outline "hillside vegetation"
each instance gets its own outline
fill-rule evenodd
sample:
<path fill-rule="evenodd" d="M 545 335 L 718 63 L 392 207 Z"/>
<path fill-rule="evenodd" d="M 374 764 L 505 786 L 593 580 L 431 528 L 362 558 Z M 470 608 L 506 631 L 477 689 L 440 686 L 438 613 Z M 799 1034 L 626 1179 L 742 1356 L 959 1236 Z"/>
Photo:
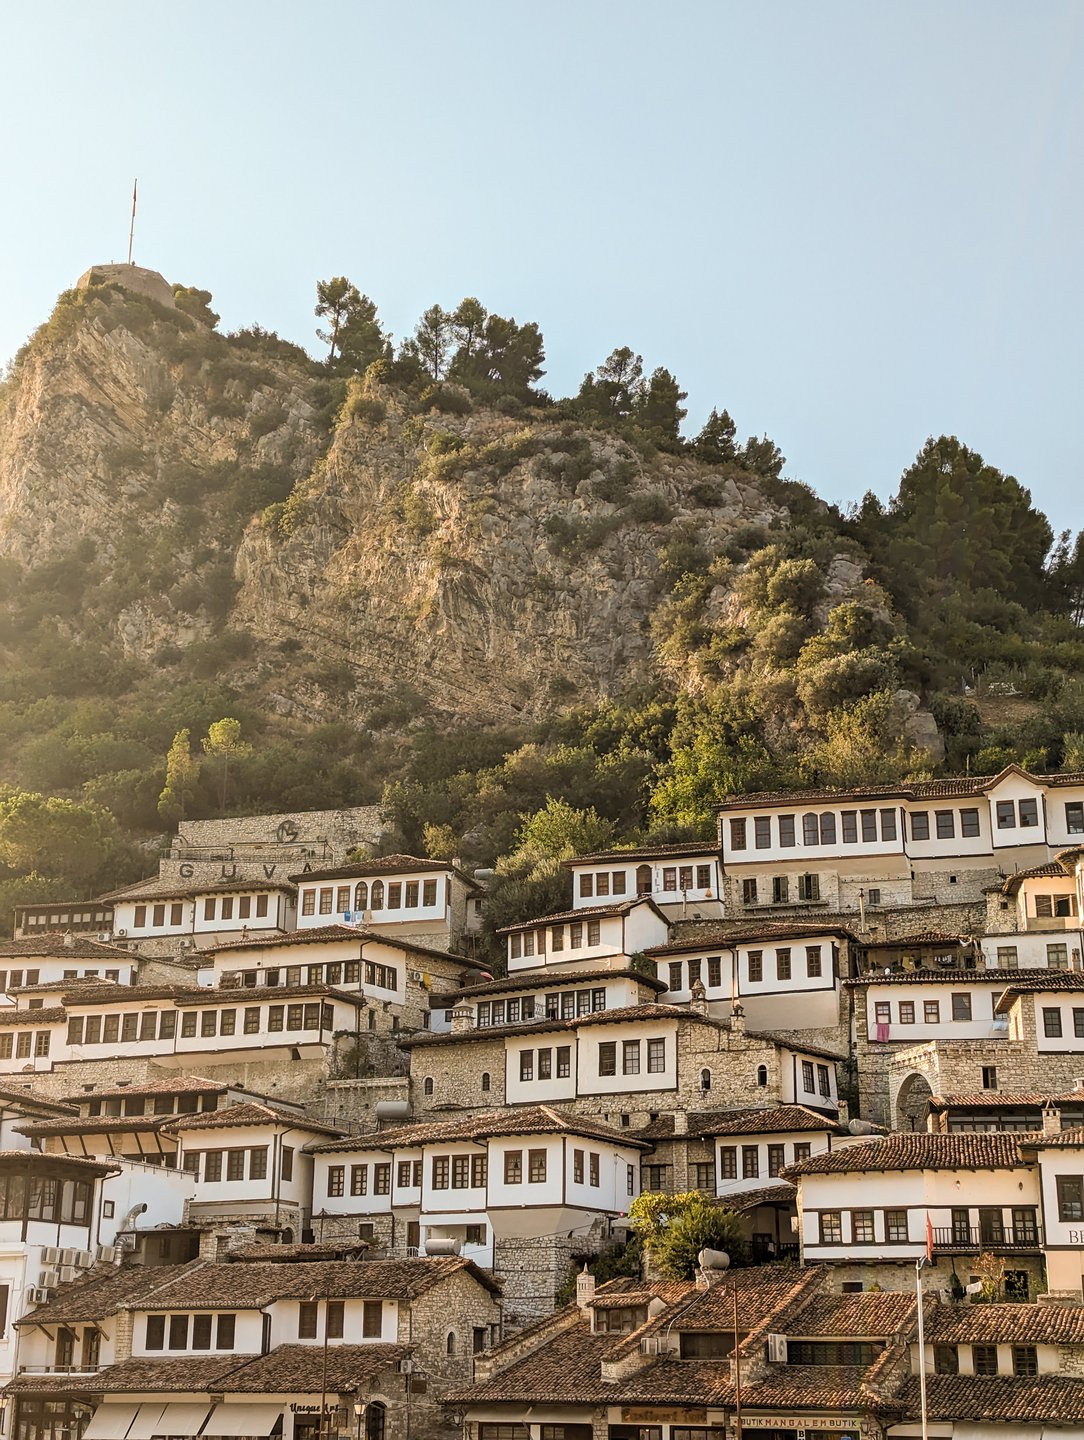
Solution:
<path fill-rule="evenodd" d="M 372 303 L 341 277 L 317 287 L 327 358 L 321 362 L 258 327 L 222 336 L 206 292 L 178 286 L 176 310 L 108 284 L 69 292 L 9 368 L 0 407 L 0 914 L 20 897 L 90 892 L 153 869 L 155 840 L 182 816 L 385 802 L 395 846 L 499 866 L 493 918 L 566 898 L 553 864 L 560 855 L 615 842 L 711 833 L 712 805 L 727 792 L 778 785 L 855 784 L 940 771 L 993 771 L 1014 758 L 1034 769 L 1084 768 L 1084 552 L 1033 507 L 1027 490 L 951 436 L 928 440 L 886 506 L 871 497 L 844 515 L 783 474 L 786 461 L 768 437 L 741 439 L 725 408 L 685 439 L 680 382 L 619 347 L 565 400 L 544 392 L 544 342 L 536 326 L 488 314 L 476 299 L 425 312 L 413 337 L 394 347 Z"/>

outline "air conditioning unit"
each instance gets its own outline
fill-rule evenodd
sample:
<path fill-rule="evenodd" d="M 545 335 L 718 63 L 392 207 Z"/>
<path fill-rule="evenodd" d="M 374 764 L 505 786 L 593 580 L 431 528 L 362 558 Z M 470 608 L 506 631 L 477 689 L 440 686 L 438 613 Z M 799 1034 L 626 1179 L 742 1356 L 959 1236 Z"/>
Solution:
<path fill-rule="evenodd" d="M 82 1250 L 77 1252 L 76 1264 L 83 1268 L 88 1268 L 94 1264 L 96 1257 L 94 1252 Z"/>
<path fill-rule="evenodd" d="M 116 1263 L 121 1252 L 118 1247 L 109 1245 L 98 1245 L 96 1254 L 98 1262 L 111 1263 Z"/>
<path fill-rule="evenodd" d="M 49 1289 L 40 1287 L 28 1287 L 25 1293 L 28 1304 L 42 1304 L 47 1303 L 50 1297 L 50 1293 Z"/>
<path fill-rule="evenodd" d="M 787 1339 L 785 1335 L 777 1333 L 769 1333 L 767 1337 L 767 1346 L 768 1358 L 770 1362 L 783 1364 L 787 1363 Z"/>
<path fill-rule="evenodd" d="M 54 1266 L 61 1263 L 61 1250 L 56 1247 L 43 1247 L 41 1253 L 41 1260 L 44 1265 L 49 1266 Z"/>
<path fill-rule="evenodd" d="M 38 1278 L 39 1287 L 46 1291 L 57 1286 L 59 1282 L 59 1276 L 58 1271 L 54 1268 L 40 1270 Z"/>
<path fill-rule="evenodd" d="M 67 1267 L 78 1265 L 78 1260 L 79 1250 L 75 1248 L 66 1248 L 61 1251 L 60 1258 L 60 1264 Z"/>
<path fill-rule="evenodd" d="M 423 976 L 423 972 L 416 970 L 412 970 L 410 973 L 411 980 L 417 983 L 421 983 Z"/>
<path fill-rule="evenodd" d="M 57 1273 L 60 1283 L 65 1284 L 69 1283 L 79 1278 L 81 1273 L 79 1269 L 74 1265 L 67 1265 L 60 1267 Z"/>
<path fill-rule="evenodd" d="M 118 928 L 115 932 L 115 936 L 120 938 L 126 937 L 128 932 L 126 928 Z"/>
<path fill-rule="evenodd" d="M 109 941 L 111 937 L 111 931 L 104 931 L 102 932 L 98 932 L 96 938 L 98 942 L 105 943 Z"/>

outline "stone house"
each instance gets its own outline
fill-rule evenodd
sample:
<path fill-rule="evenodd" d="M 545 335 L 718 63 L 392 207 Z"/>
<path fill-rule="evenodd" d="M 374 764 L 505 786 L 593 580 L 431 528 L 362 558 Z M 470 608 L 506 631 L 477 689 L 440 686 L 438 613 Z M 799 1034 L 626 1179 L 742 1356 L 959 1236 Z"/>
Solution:
<path fill-rule="evenodd" d="M 718 845 L 713 842 L 676 844 L 618 850 L 577 857 L 561 863 L 572 875 L 574 909 L 590 909 L 633 898 L 650 898 L 668 920 L 721 918 L 723 914 Z"/>
<path fill-rule="evenodd" d="M 160 955 L 191 954 L 252 932 L 285 933 L 293 928 L 296 914 L 296 887 L 286 880 L 265 881 L 240 878 L 220 881 L 172 880 L 154 877 L 99 897 L 114 908 L 112 939 L 133 950 Z"/>
<path fill-rule="evenodd" d="M 306 869 L 290 877 L 298 887 L 297 926 L 302 929 L 333 924 L 354 924 L 394 938 L 436 948 L 459 948 L 481 929 L 483 888 L 455 864 L 409 855 L 391 855 L 323 869 Z"/>
<path fill-rule="evenodd" d="M 988 963 L 1004 967 L 1041 967 L 1082 969 L 1081 957 L 1084 952 L 1081 914 L 1082 887 L 1081 850 L 1064 850 L 1051 862 L 1013 873 L 987 889 L 986 932 L 981 943 Z"/>

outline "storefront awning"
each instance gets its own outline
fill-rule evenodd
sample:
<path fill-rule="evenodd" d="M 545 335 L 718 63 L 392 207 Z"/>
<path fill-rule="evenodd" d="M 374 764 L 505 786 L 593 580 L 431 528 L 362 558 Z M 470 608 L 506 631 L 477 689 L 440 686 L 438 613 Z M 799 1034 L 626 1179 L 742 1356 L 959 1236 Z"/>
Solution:
<path fill-rule="evenodd" d="M 162 1430 L 160 1422 L 167 1406 L 162 1402 L 141 1404 L 127 1432 L 127 1440 L 153 1440 L 153 1436 L 168 1433 Z"/>
<path fill-rule="evenodd" d="M 1042 1440 L 1042 1435 L 1054 1433 L 1040 1425 L 1023 1425 L 1015 1423 L 998 1424 L 994 1423 L 976 1423 L 956 1421 L 953 1427 L 953 1440 Z"/>
<path fill-rule="evenodd" d="M 83 1440 L 124 1440 L 139 1408 L 136 1404 L 126 1404 L 105 1402 L 99 1405 L 83 1433 Z"/>
<path fill-rule="evenodd" d="M 259 1440 L 270 1435 L 283 1413 L 282 1404 L 248 1404 L 224 1403 L 216 1406 L 203 1431 L 203 1440 L 234 1440 L 238 1437 L 254 1437 Z"/>
<path fill-rule="evenodd" d="M 198 1435 L 210 1412 L 209 1403 L 167 1403 L 154 1433 L 156 1437 L 193 1437 Z"/>

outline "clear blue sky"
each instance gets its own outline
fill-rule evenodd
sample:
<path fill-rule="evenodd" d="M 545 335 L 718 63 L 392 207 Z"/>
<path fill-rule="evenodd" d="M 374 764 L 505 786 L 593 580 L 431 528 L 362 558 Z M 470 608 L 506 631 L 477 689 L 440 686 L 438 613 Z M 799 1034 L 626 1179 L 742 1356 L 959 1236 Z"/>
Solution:
<path fill-rule="evenodd" d="M 141 182 L 136 261 L 213 292 L 225 328 L 256 322 L 313 346 L 315 280 L 344 272 L 377 301 L 385 323 L 401 337 L 426 305 L 475 294 L 491 309 L 542 325 L 550 391 L 565 394 L 616 344 L 673 369 L 689 393 L 689 427 L 697 428 L 713 404 L 730 408 L 742 434 L 767 432 L 788 456 L 787 473 L 843 504 L 871 488 L 887 496 L 928 433 L 952 432 L 1027 485 L 1056 528 L 1084 526 L 1084 429 L 1081 425 L 1084 70 L 1084 6 L 1075 0 L 897 0 L 668 1 L 370 0 L 37 1 L 4 7 L 0 23 L 0 90 L 6 122 L 0 262 L 0 357 L 10 357 L 64 289 L 91 263 L 124 259 L 132 176 Z"/>

